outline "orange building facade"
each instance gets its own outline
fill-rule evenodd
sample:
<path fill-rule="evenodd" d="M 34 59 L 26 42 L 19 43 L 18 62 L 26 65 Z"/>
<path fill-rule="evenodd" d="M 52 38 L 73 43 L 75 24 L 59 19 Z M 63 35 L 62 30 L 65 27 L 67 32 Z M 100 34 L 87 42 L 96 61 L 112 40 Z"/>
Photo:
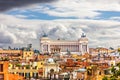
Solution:
<path fill-rule="evenodd" d="M 24 80 L 24 78 L 18 75 L 12 74 L 9 73 L 8 68 L 9 62 L 7 61 L 0 61 L 0 80 Z"/>

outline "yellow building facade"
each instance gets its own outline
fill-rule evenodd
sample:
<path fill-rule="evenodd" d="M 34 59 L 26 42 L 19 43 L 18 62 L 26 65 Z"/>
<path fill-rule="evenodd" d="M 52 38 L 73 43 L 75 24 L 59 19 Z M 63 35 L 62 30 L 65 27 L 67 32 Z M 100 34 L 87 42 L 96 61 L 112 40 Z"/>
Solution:
<path fill-rule="evenodd" d="M 22 58 L 24 59 L 28 59 L 28 60 L 33 58 L 34 51 L 23 51 L 23 55 Z"/>
<path fill-rule="evenodd" d="M 9 66 L 9 72 L 15 74 L 22 76 L 25 78 L 36 78 L 41 77 L 43 73 L 41 74 L 39 74 L 39 71 L 43 69 L 43 67 L 44 61 L 36 61 L 38 62 L 33 62 L 29 64 L 16 66 L 16 64 L 14 64 L 10 63 Z M 20 64 L 22 63 L 17 63 Z M 15 67 L 14 68 L 14 66 L 15 66 Z"/>

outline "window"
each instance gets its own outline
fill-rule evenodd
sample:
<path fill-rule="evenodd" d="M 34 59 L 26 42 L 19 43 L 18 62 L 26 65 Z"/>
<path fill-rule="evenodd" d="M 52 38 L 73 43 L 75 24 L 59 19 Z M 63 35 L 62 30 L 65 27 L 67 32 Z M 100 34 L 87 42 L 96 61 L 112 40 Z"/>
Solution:
<path fill-rule="evenodd" d="M 43 63 L 40 64 L 43 65 Z"/>
<path fill-rule="evenodd" d="M 33 77 L 32 75 L 33 78 L 38 78 L 38 73 L 33 73 Z"/>
<path fill-rule="evenodd" d="M 3 64 L 0 64 L 0 72 L 3 72 Z"/>
<path fill-rule="evenodd" d="M 92 70 L 90 69 L 88 69 L 87 72 L 88 75 L 92 75 Z"/>
<path fill-rule="evenodd" d="M 104 70 L 104 74 L 106 75 L 109 75 L 109 70 Z"/>
<path fill-rule="evenodd" d="M 30 77 L 30 73 L 25 73 L 25 77 L 28 78 Z"/>
<path fill-rule="evenodd" d="M 100 70 L 99 75 L 101 75 L 101 71 Z"/>
<path fill-rule="evenodd" d="M 4 80 L 4 75 L 2 74 L 0 74 L 0 80 Z"/>

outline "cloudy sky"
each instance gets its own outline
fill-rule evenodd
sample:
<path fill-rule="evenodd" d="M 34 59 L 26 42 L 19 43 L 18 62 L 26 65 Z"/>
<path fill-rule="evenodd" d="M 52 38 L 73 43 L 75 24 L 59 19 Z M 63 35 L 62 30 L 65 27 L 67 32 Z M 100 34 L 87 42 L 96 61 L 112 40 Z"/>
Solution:
<path fill-rule="evenodd" d="M 32 43 L 34 48 L 40 49 L 39 48 L 39 40 L 41 36 L 45 33 L 51 38 L 55 39 L 60 38 L 68 40 L 76 40 L 81 37 L 82 32 L 86 34 L 89 40 L 89 46 L 92 47 L 102 46 L 105 47 L 111 47 L 109 46 L 116 48 L 120 45 L 120 0 L 8 0 L 0 0 L 0 47 L 6 48 L 7 46 L 18 47 L 26 46 L 27 44 Z"/>

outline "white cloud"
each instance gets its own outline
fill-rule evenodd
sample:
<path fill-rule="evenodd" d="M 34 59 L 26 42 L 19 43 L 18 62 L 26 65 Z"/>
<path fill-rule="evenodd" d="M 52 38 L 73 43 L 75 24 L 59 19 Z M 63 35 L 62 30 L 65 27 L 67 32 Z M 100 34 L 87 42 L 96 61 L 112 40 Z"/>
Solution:
<path fill-rule="evenodd" d="M 27 18 L 27 16 L 23 15 L 22 15 L 18 14 L 20 15 L 15 15 L 15 17 L 20 18 Z"/>
<path fill-rule="evenodd" d="M 119 11 L 120 13 L 120 0 L 58 0 L 57 2 L 53 3 L 47 3 L 43 5 L 38 5 L 40 4 L 34 5 L 33 5 L 19 9 L 20 10 L 16 9 L 15 11 L 17 10 L 21 13 L 27 12 L 27 10 L 29 10 L 36 11 L 41 13 L 45 13 L 49 15 L 61 17 L 71 17 L 82 18 L 84 19 L 63 19 L 47 21 L 48 20 L 25 20 L 24 18 L 31 16 L 37 16 L 31 14 L 26 16 L 19 14 L 21 15 L 16 15 L 12 16 L 3 14 L 0 14 L 0 24 L 2 24 L 5 26 L 0 26 L 0 38 L 0 47 L 1 45 L 3 46 L 11 44 L 12 45 L 19 45 L 21 44 L 25 46 L 25 45 L 29 43 L 33 43 L 35 48 L 39 48 L 39 38 L 43 35 L 44 31 L 50 37 L 54 39 L 58 38 L 75 40 L 79 38 L 80 38 L 81 33 L 85 32 L 87 35 L 89 39 L 90 43 L 89 45 L 92 46 L 103 46 L 107 47 L 111 46 L 115 47 L 119 45 L 120 41 L 119 35 L 120 37 L 119 31 L 120 21 L 119 23 L 120 17 L 118 16 L 112 15 L 115 17 L 111 17 L 110 20 L 89 20 L 83 18 L 94 18 L 100 17 L 101 13 L 96 11 Z"/>
<path fill-rule="evenodd" d="M 35 8 L 30 9 L 32 8 L 29 9 L 35 11 L 42 13 L 40 12 L 45 13 L 53 16 L 64 17 L 69 17 L 84 18 L 93 18 L 97 17 L 102 13 L 96 11 L 120 11 L 119 6 L 120 8 L 120 0 L 58 0 L 58 1 L 54 3 L 49 3 L 51 4 L 47 3 L 46 5 L 41 5 L 34 7 L 36 6 L 31 6 Z"/>
<path fill-rule="evenodd" d="M 1 24 L 0 27 L 0 44 L 9 44 L 16 43 L 17 39 L 16 36 L 13 36 L 15 35 L 7 30 L 7 26 Z"/>
<path fill-rule="evenodd" d="M 76 40 L 79 38 L 84 31 L 86 33 L 88 38 L 89 38 L 89 45 L 93 47 L 99 46 L 103 46 L 107 47 L 111 46 L 116 47 L 119 45 L 120 41 L 119 35 L 120 36 L 119 32 L 119 28 L 120 24 L 119 21 L 109 20 L 96 20 L 78 19 L 74 20 L 66 19 L 65 20 L 63 19 L 47 21 L 41 20 L 31 20 L 19 19 L 15 17 L 8 15 L 0 14 L 0 24 L 3 24 L 7 26 L 5 28 L 4 26 L 0 28 L 1 29 L 0 32 L 4 33 L 6 34 L 2 36 L 8 38 L 8 35 L 11 41 L 12 39 L 11 45 L 15 45 L 22 44 L 22 46 L 26 46 L 26 44 L 31 43 L 32 43 L 34 47 L 39 49 L 39 38 L 43 35 L 44 31 L 50 37 L 54 39 L 61 38 L 63 39 Z"/>
<path fill-rule="evenodd" d="M 120 21 L 120 17 L 118 16 L 116 17 L 111 17 L 110 20 L 116 20 Z"/>

